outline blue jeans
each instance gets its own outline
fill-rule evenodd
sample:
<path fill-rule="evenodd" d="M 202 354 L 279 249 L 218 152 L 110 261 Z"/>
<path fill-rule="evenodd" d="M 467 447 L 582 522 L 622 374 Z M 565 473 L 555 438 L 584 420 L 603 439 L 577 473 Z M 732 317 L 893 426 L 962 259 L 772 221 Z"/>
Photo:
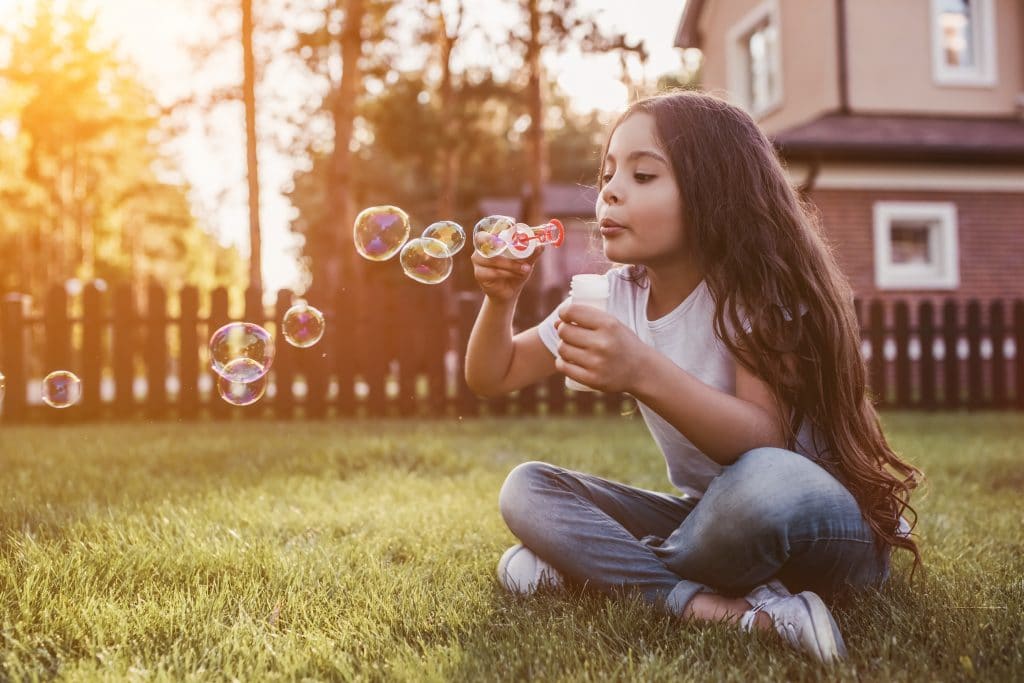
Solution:
<path fill-rule="evenodd" d="M 498 502 L 505 522 L 523 544 L 562 573 L 568 581 L 611 593 L 624 589 L 638 591 L 646 600 L 678 616 L 698 591 L 742 596 L 758 585 L 777 577 L 792 591 L 812 590 L 827 598 L 846 587 L 880 585 L 889 574 L 889 549 L 880 552 L 873 534 L 851 493 L 825 469 L 797 453 L 777 448 L 759 448 L 746 453 L 714 479 L 701 500 L 649 491 L 539 462 L 528 462 L 515 467 L 504 482 Z"/>

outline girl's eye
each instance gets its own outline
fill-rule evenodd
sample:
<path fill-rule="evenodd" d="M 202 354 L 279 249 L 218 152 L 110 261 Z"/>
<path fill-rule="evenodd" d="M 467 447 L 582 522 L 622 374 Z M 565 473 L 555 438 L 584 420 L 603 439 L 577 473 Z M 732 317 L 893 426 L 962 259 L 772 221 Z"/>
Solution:
<path fill-rule="evenodd" d="M 613 174 L 608 173 L 606 173 L 601 176 L 601 180 L 602 184 L 606 184 L 611 181 L 612 175 Z"/>
<path fill-rule="evenodd" d="M 634 179 L 639 183 L 645 183 L 655 178 L 655 175 L 636 172 L 634 175 Z"/>

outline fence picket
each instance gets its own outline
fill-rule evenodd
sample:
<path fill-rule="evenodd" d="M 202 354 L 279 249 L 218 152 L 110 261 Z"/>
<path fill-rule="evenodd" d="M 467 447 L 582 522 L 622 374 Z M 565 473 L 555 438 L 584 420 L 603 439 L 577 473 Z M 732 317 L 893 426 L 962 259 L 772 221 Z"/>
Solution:
<path fill-rule="evenodd" d="M 967 336 L 969 353 L 968 358 L 968 407 L 973 408 L 979 408 L 984 405 L 985 399 L 983 390 L 981 342 L 982 331 L 981 326 L 981 309 L 979 301 L 971 299 L 967 305 Z"/>
<path fill-rule="evenodd" d="M 48 291 L 41 314 L 25 310 L 22 297 L 7 294 L 0 309 L 0 367 L 7 375 L 7 394 L 2 413 L 3 421 L 97 419 L 110 415 L 123 419 L 136 417 L 140 409 L 147 418 L 197 418 L 206 411 L 216 418 L 257 419 L 270 413 L 279 418 L 338 416 L 446 416 L 564 414 L 570 405 L 575 415 L 618 414 L 627 397 L 620 393 L 567 392 L 561 373 L 519 391 L 514 400 L 477 398 L 464 382 L 464 351 L 481 302 L 478 292 L 458 292 L 447 286 L 406 288 L 401 274 L 368 268 L 362 281 L 349 284 L 325 299 L 309 293 L 311 303 L 325 312 L 328 323 L 324 340 L 310 349 L 297 349 L 284 342 L 280 323 L 293 298 L 291 291 L 278 292 L 272 320 L 267 317 L 260 292 L 247 291 L 243 319 L 274 329 L 277 352 L 271 372 L 276 392 L 260 404 L 238 410 L 205 391 L 205 337 L 231 319 L 227 289 L 211 292 L 209 316 L 202 318 L 200 292 L 193 286 L 181 290 L 179 317 L 168 316 L 169 294 L 156 282 L 146 288 L 145 314 L 137 312 L 133 290 L 125 285 L 113 289 L 109 318 L 104 294 L 92 285 L 85 287 L 79 315 L 69 315 L 70 298 L 61 286 Z M 1024 300 L 961 303 L 950 298 L 942 302 L 940 319 L 934 300 L 921 300 L 913 317 L 908 302 L 895 300 L 889 328 L 885 301 L 853 301 L 862 337 L 870 341 L 869 385 L 879 406 L 930 410 L 968 408 L 1024 409 Z M 46 411 L 35 408 L 26 391 L 29 382 L 56 368 L 74 371 L 82 378 L 83 400 L 74 411 Z M 563 300 L 563 291 L 525 292 L 515 324 L 518 330 L 534 325 Z M 135 381 L 145 379 L 146 397 L 142 403 L 135 398 Z M 113 374 L 113 400 L 102 384 L 108 370 Z M 175 375 L 180 389 L 172 402 L 167 383 Z M 895 357 L 885 358 L 886 342 L 895 346 Z M 300 377 L 305 381 L 306 397 L 299 399 Z M 941 340 L 945 352 L 941 362 L 935 352 Z M 910 354 L 915 337 L 921 351 Z M 969 351 L 961 359 L 958 344 Z M 458 360 L 451 378 L 452 355 Z M 40 358 L 28 353 L 41 348 Z"/>
<path fill-rule="evenodd" d="M 934 410 L 937 406 L 936 383 L 936 367 L 934 355 L 935 330 L 934 313 L 934 306 L 931 301 L 925 300 L 919 305 L 917 317 L 921 350 L 919 367 L 920 385 L 920 406 L 927 410 Z"/>
<path fill-rule="evenodd" d="M 959 329 L 957 305 L 953 299 L 947 299 L 943 305 L 943 343 L 944 347 L 943 368 L 943 390 L 945 407 L 952 409 L 958 407 L 961 403 L 960 365 L 958 350 Z"/>
<path fill-rule="evenodd" d="M 81 378 L 82 382 L 82 412 L 85 419 L 94 419 L 100 416 L 103 409 L 101 391 L 102 375 L 105 359 L 102 340 L 105 327 L 102 292 L 91 282 L 83 290 L 83 309 L 81 326 L 82 334 Z"/>
<path fill-rule="evenodd" d="M 187 286 L 180 292 L 180 319 L 179 324 L 180 356 L 178 366 L 179 392 L 177 401 L 181 418 L 192 419 L 198 416 L 200 403 L 199 398 L 199 384 L 200 348 L 198 332 L 199 316 L 199 290 L 193 286 Z"/>
<path fill-rule="evenodd" d="M 991 378 L 991 402 L 993 407 L 1000 409 L 1005 408 L 1007 403 L 1007 392 L 1006 361 L 1004 349 L 1006 334 L 1002 301 L 991 301 L 989 308 L 989 335 L 992 347 L 992 356 L 990 364 Z"/>
<path fill-rule="evenodd" d="M 159 418 L 165 414 L 167 407 L 167 391 L 166 386 L 168 353 L 167 332 L 166 297 L 164 289 L 158 284 L 152 283 L 148 288 L 146 322 L 145 320 L 146 338 L 144 353 L 146 368 L 146 414 L 152 418 Z"/>

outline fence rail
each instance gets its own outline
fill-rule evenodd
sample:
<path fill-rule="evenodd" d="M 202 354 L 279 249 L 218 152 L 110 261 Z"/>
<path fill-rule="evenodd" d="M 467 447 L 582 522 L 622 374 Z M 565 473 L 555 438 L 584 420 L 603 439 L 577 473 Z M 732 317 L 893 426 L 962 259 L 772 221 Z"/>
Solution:
<path fill-rule="evenodd" d="M 324 339 L 309 349 L 295 349 L 283 341 L 278 323 L 292 302 L 292 292 L 279 291 L 272 312 L 263 307 L 260 292 L 247 291 L 243 314 L 230 316 L 227 291 L 218 289 L 203 303 L 196 288 L 187 287 L 171 298 L 159 285 L 151 285 L 137 305 L 136 292 L 121 287 L 108 294 L 89 287 L 75 300 L 58 287 L 49 292 L 41 313 L 26 312 L 20 297 L 8 296 L 0 309 L 0 369 L 6 376 L 7 390 L 0 417 L 4 422 L 63 421 L 114 419 L 222 419 L 416 416 L 451 417 L 485 415 L 574 414 L 618 413 L 630 404 L 627 395 L 567 392 L 560 375 L 501 399 L 482 399 L 473 395 L 463 380 L 462 357 L 480 303 L 479 294 L 454 292 L 450 287 L 421 287 L 376 273 L 358 286 L 327 294 L 309 293 L 306 298 L 324 311 L 328 324 Z M 1024 409 L 1024 300 L 959 303 L 953 300 L 919 303 L 856 301 L 871 389 L 880 407 L 912 409 Z M 253 406 L 238 409 L 218 399 L 205 342 L 214 329 L 234 318 L 263 324 L 274 334 L 277 348 L 266 397 Z M 82 379 L 83 395 L 79 405 L 69 410 L 44 409 L 40 401 L 40 378 L 55 369 L 72 370 Z M 528 289 L 517 313 L 517 327 L 535 324 L 563 299 L 564 291 L 534 292 Z"/>

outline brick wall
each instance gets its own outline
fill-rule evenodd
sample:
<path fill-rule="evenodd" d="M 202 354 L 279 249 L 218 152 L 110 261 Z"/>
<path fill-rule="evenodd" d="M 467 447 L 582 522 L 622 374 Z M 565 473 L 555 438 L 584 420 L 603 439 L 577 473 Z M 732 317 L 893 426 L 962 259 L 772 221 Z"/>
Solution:
<path fill-rule="evenodd" d="M 856 294 L 859 298 L 903 299 L 912 303 L 913 309 L 920 300 L 929 299 L 938 302 L 950 297 L 961 301 L 1024 298 L 1024 194 L 1004 192 L 966 192 L 839 190 L 828 189 L 812 191 L 811 198 L 819 210 L 826 237 L 834 249 L 840 266 L 849 278 Z M 880 290 L 875 287 L 873 229 L 873 204 L 877 201 L 907 201 L 952 202 L 957 205 L 960 285 L 957 290 Z"/>

